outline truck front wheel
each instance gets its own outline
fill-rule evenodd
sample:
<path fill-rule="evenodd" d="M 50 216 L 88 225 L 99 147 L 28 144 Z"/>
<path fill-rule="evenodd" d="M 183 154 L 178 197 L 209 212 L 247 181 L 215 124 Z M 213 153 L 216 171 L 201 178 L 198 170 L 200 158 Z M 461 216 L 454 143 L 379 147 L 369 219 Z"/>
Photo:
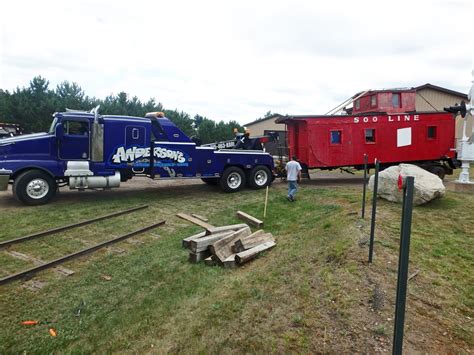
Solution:
<path fill-rule="evenodd" d="M 250 170 L 248 184 L 251 188 L 260 189 L 265 187 L 271 184 L 272 179 L 270 170 L 265 166 L 262 165 L 254 167 L 251 171 Z"/>
<path fill-rule="evenodd" d="M 224 170 L 224 172 L 221 177 L 219 182 L 222 189 L 227 192 L 236 192 L 242 189 L 245 184 L 245 174 L 243 170 L 238 167 L 229 167 Z"/>
<path fill-rule="evenodd" d="M 14 180 L 13 189 L 14 196 L 21 202 L 30 205 L 39 205 L 47 203 L 56 193 L 57 185 L 54 179 L 46 173 L 39 170 L 29 170 L 21 174 Z"/>

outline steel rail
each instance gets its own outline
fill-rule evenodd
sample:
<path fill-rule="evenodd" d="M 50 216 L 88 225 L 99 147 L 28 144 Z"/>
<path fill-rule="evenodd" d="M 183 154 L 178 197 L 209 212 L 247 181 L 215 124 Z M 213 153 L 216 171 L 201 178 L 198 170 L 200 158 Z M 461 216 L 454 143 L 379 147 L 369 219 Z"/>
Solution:
<path fill-rule="evenodd" d="M 41 265 L 16 273 L 0 279 L 0 285 L 4 285 L 11 282 L 22 278 L 27 276 L 31 276 L 41 271 L 58 265 L 67 261 L 92 252 L 136 235 L 140 234 L 164 224 L 166 224 L 164 220 L 127 234 L 118 237 L 98 244 L 94 246 L 80 250 L 79 252 L 73 253 L 59 258 Z"/>
<path fill-rule="evenodd" d="M 33 234 L 18 238 L 1 242 L 0 243 L 0 249 L 7 247 L 11 245 L 34 239 L 45 236 L 60 232 L 66 230 L 82 226 L 110 218 L 137 211 L 148 207 L 148 205 L 144 205 L 133 208 L 113 213 L 99 217 L 87 220 L 82 221 L 77 223 L 67 225 L 44 231 L 38 232 Z"/>

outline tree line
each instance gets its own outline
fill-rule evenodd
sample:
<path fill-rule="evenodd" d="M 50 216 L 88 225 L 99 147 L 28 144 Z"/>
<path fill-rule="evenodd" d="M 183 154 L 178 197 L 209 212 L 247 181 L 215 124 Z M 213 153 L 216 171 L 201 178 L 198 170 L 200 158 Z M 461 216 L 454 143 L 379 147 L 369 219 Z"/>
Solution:
<path fill-rule="evenodd" d="M 53 112 L 62 112 L 68 109 L 89 110 L 100 104 L 100 114 L 125 115 L 143 117 L 148 112 L 161 111 L 185 133 L 189 136 L 199 137 L 204 144 L 233 138 L 233 129 L 238 128 L 241 132 L 243 127 L 235 121 L 226 122 L 222 121 L 217 122 L 200 115 L 191 116 L 183 111 L 166 109 L 161 103 L 152 98 L 145 102 L 140 101 L 136 96 L 131 97 L 126 92 L 121 92 L 116 95 L 110 95 L 103 99 L 87 96 L 84 91 L 77 83 L 64 81 L 51 90 L 49 81 L 40 76 L 36 76 L 30 82 L 28 87 L 18 88 L 11 92 L 7 90 L 0 89 L 0 122 L 20 124 L 26 133 L 47 131 L 51 123 Z"/>

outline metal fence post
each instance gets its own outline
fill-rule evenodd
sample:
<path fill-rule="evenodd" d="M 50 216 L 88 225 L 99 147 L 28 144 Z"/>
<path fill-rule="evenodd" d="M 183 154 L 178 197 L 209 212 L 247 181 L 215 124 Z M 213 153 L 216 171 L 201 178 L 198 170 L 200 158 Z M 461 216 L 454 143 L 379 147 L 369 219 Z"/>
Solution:
<path fill-rule="evenodd" d="M 392 355 L 398 355 L 402 354 L 405 313 L 408 276 L 408 274 L 410 238 L 411 232 L 412 214 L 414 186 L 414 177 L 408 176 L 405 181 L 403 192 L 403 204 L 401 230 L 400 240 L 399 259 L 397 285 L 396 305 L 395 314 L 394 327 L 393 346 Z"/>
<path fill-rule="evenodd" d="M 365 217 L 365 212 L 366 196 L 367 178 L 367 171 L 368 159 L 368 155 L 366 154 L 364 154 L 364 170 L 363 189 L 363 196 L 362 207 L 361 218 L 364 219 Z"/>
<path fill-rule="evenodd" d="M 369 254 L 369 258 L 367 262 L 372 263 L 373 254 L 374 238 L 375 225 L 376 215 L 377 197 L 378 185 L 379 169 L 380 167 L 379 162 L 376 158 L 375 163 L 375 171 L 374 184 L 373 197 L 372 206 L 371 227 L 370 235 Z"/>

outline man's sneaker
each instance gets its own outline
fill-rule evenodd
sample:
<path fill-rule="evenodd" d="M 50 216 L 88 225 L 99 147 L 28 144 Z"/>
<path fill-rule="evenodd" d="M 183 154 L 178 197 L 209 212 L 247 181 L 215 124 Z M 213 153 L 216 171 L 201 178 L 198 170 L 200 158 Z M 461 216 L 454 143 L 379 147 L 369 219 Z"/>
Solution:
<path fill-rule="evenodd" d="M 292 196 L 287 196 L 287 200 L 290 202 L 292 202 L 293 201 L 291 197 Z"/>

